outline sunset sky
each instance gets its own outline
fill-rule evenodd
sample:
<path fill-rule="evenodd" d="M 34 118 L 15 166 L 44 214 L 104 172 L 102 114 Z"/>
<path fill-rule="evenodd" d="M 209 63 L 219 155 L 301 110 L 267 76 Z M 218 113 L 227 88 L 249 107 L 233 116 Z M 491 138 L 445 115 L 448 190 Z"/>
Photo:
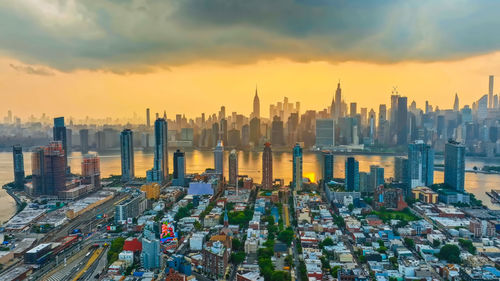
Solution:
<path fill-rule="evenodd" d="M 142 116 L 147 106 L 154 112 L 166 110 L 169 117 L 181 112 L 192 118 L 202 112 L 213 113 L 225 104 L 228 112 L 250 113 L 256 84 L 261 98 L 261 110 L 266 118 L 269 104 L 288 97 L 291 102 L 300 101 L 303 109 L 323 109 L 330 104 L 337 82 L 341 81 L 344 99 L 348 102 L 356 101 L 362 107 L 378 109 L 379 103 L 388 103 L 393 85 L 421 107 L 426 100 L 442 108 L 451 108 L 455 92 L 459 94 L 461 106 L 477 100 L 488 91 L 488 75 L 498 75 L 495 92 L 500 94 L 500 1 L 366 1 L 246 0 L 96 1 L 0 0 L 0 118 L 10 109 L 18 116 L 47 114 L 80 117 L 130 117 L 135 111 Z"/>

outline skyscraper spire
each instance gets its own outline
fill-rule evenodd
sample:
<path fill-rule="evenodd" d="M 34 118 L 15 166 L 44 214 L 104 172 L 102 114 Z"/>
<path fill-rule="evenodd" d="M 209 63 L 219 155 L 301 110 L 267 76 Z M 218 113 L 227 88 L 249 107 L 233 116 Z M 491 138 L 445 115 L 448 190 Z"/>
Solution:
<path fill-rule="evenodd" d="M 454 101 L 454 105 L 453 107 L 454 111 L 457 111 L 455 112 L 459 111 L 459 101 L 458 94 L 456 93 Z"/>
<path fill-rule="evenodd" d="M 258 95 L 257 85 L 256 84 L 255 94 L 253 102 L 253 117 L 256 118 L 260 118 L 260 101 Z"/>

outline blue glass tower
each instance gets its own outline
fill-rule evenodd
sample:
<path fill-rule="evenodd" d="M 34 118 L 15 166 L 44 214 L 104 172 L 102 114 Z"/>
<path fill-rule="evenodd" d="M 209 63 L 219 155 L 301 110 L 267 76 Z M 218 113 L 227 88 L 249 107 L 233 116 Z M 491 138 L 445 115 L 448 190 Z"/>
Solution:
<path fill-rule="evenodd" d="M 330 151 L 327 151 L 323 152 L 323 179 L 324 183 L 327 183 L 333 180 L 334 174 L 334 156 L 332 152 Z"/>
<path fill-rule="evenodd" d="M 126 129 L 121 132 L 120 137 L 121 162 L 122 178 L 121 176 L 122 181 L 126 182 L 134 179 L 135 175 L 134 156 L 133 133 L 130 129 Z"/>
<path fill-rule="evenodd" d="M 153 169 L 147 171 L 147 181 L 150 182 L 164 183 L 164 182 L 168 181 L 168 177 L 169 173 L 168 168 L 168 140 L 167 135 L 168 129 L 166 120 L 163 118 L 158 118 L 155 122 L 155 143 L 154 164 Z"/>
<path fill-rule="evenodd" d="M 464 192 L 465 172 L 465 146 L 453 140 L 449 140 L 445 145 L 444 182 L 445 184 L 459 192 Z"/>
<path fill-rule="evenodd" d="M 348 157 L 346 160 L 345 165 L 345 183 L 346 191 L 359 191 L 360 186 L 359 185 L 359 162 L 354 159 L 356 158 L 352 157 Z"/>
<path fill-rule="evenodd" d="M 68 152 L 67 143 L 67 131 L 65 125 L 64 117 L 56 117 L 58 118 L 54 118 L 53 137 L 54 142 L 55 141 L 59 141 L 62 143 L 62 147 L 64 151 L 64 157 L 66 164 L 66 172 L 70 174 L 70 169 L 68 165 L 67 156 Z"/>
<path fill-rule="evenodd" d="M 293 181 L 292 186 L 298 190 L 300 190 L 301 189 L 303 176 L 302 177 L 303 172 L 302 168 L 303 160 L 303 154 L 302 149 L 298 143 L 297 143 L 293 149 Z"/>
<path fill-rule="evenodd" d="M 24 160 L 23 156 L 22 147 L 19 145 L 14 145 L 13 148 L 13 153 L 14 173 L 14 177 L 15 181 L 14 182 L 16 187 L 19 188 L 25 187 L 24 186 L 25 173 L 24 166 Z"/>
<path fill-rule="evenodd" d="M 434 164 L 434 151 L 431 147 L 427 145 L 421 140 L 418 140 L 408 145 L 408 173 L 409 171 L 408 180 L 409 180 L 408 184 L 410 189 L 419 186 L 429 186 L 433 184 Z"/>

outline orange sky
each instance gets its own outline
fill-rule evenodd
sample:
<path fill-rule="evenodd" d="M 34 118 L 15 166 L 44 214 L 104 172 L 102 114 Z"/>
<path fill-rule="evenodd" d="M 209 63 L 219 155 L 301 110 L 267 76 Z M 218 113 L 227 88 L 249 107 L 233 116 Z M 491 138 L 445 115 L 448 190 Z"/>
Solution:
<path fill-rule="evenodd" d="M 379 103 L 389 103 L 389 96 L 393 86 L 398 86 L 400 94 L 407 96 L 421 107 L 426 99 L 442 108 L 451 108 L 453 101 L 454 93 L 458 92 L 461 105 L 470 104 L 488 91 L 488 75 L 497 73 L 495 67 L 500 65 L 500 52 L 460 60 L 425 63 L 419 62 L 403 62 L 391 64 L 378 64 L 352 61 L 334 64 L 322 61 L 302 63 L 294 62 L 284 59 L 277 59 L 248 64 L 230 64 L 199 62 L 146 73 L 121 75 L 108 72 L 80 70 L 65 73 L 43 67 L 54 75 L 35 75 L 14 69 L 11 65 L 20 66 L 24 64 L 10 57 L 0 57 L 0 116 L 4 116 L 10 108 L 14 115 L 24 118 L 32 114 L 38 116 L 43 113 L 53 116 L 58 115 L 78 117 L 131 117 L 135 111 L 142 117 L 146 107 L 150 107 L 153 112 L 166 110 L 169 116 L 183 112 L 189 117 L 198 116 L 201 112 L 216 113 L 221 105 L 226 105 L 226 112 L 235 111 L 246 114 L 250 113 L 255 85 L 258 84 L 262 114 L 267 118 L 269 105 L 287 96 L 291 102 L 300 101 L 302 112 L 307 109 L 321 110 L 330 104 L 337 82 L 341 80 L 344 99 L 348 102 L 357 101 L 360 107 L 373 107 L 377 112 Z M 495 85 L 495 93 L 499 92 L 500 87 Z"/>

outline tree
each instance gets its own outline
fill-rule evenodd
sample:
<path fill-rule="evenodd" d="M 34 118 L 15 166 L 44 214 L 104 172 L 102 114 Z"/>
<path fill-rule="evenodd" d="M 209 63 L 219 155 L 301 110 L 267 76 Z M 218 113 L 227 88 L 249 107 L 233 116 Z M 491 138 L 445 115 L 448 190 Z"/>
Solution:
<path fill-rule="evenodd" d="M 326 246 L 333 246 L 334 244 L 333 240 L 329 237 L 328 237 L 325 239 L 319 244 L 320 248 L 324 248 Z"/>
<path fill-rule="evenodd" d="M 349 212 L 352 212 L 354 208 L 354 205 L 353 204 L 349 204 L 348 207 Z"/>
<path fill-rule="evenodd" d="M 476 248 L 472 243 L 470 240 L 460 239 L 459 240 L 459 245 L 465 249 L 470 253 L 474 255 L 475 253 L 476 255 Z"/>
<path fill-rule="evenodd" d="M 245 252 L 240 251 L 238 252 L 233 252 L 230 257 L 230 261 L 234 264 L 241 264 L 245 259 Z"/>
<path fill-rule="evenodd" d="M 285 281 L 290 279 L 290 277 L 288 273 L 283 271 L 274 271 L 271 276 L 271 280 L 275 281 Z"/>
<path fill-rule="evenodd" d="M 232 241 L 232 247 L 234 251 L 242 251 L 243 249 L 243 243 L 237 238 L 233 238 Z"/>
<path fill-rule="evenodd" d="M 292 229 L 291 228 L 287 228 L 287 229 L 283 231 L 278 234 L 278 240 L 283 241 L 281 242 L 288 244 L 286 245 L 290 246 L 294 236 L 294 233 Z"/>
<path fill-rule="evenodd" d="M 287 255 L 285 258 L 285 263 L 286 265 L 291 267 L 293 263 L 293 260 L 292 255 Z"/>
<path fill-rule="evenodd" d="M 193 225 L 194 225 L 194 227 L 197 231 L 201 231 L 203 228 L 202 224 L 198 221 L 195 221 Z"/>
<path fill-rule="evenodd" d="M 338 275 L 338 271 L 341 269 L 341 266 L 334 266 L 331 270 L 331 274 L 335 279 Z"/>
<path fill-rule="evenodd" d="M 434 238 L 432 245 L 434 248 L 438 248 L 440 245 L 441 244 L 439 240 L 435 239 Z"/>
<path fill-rule="evenodd" d="M 405 237 L 407 238 L 404 238 L 404 242 L 407 247 L 411 249 L 414 249 L 415 248 L 415 244 L 413 240 L 409 238 Z"/>
<path fill-rule="evenodd" d="M 437 256 L 441 260 L 445 260 L 452 263 L 460 263 L 460 250 L 458 246 L 451 244 L 445 244 L 440 250 L 440 251 Z"/>

